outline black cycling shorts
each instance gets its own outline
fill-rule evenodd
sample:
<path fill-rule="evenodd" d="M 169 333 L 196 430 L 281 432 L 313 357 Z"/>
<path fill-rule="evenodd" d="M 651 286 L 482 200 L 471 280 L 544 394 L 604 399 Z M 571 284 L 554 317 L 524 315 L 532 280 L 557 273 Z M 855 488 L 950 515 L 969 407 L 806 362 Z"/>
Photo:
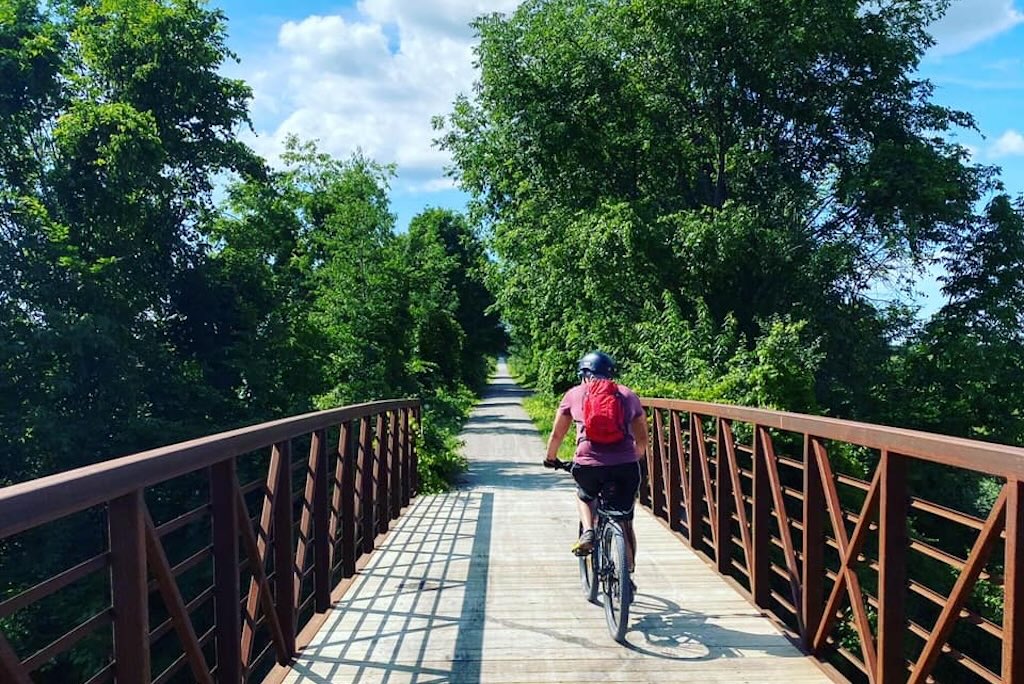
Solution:
<path fill-rule="evenodd" d="M 571 473 L 577 484 L 577 495 L 582 501 L 590 502 L 600 494 L 605 502 L 602 508 L 610 517 L 623 520 L 633 520 L 634 506 L 641 482 L 640 462 L 622 464 L 602 466 L 573 464 Z"/>

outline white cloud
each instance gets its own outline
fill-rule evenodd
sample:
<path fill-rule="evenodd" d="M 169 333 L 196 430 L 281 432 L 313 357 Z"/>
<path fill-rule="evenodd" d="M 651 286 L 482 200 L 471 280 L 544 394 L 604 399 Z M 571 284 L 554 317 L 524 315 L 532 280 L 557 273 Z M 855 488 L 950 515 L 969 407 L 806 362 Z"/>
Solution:
<path fill-rule="evenodd" d="M 337 69 L 353 74 L 375 74 L 385 63 L 389 56 L 388 43 L 379 25 L 347 22 L 340 16 L 311 16 L 300 22 L 287 22 L 280 29 L 278 43 L 291 57 L 293 67 L 298 70 L 319 69 L 330 71 Z"/>
<path fill-rule="evenodd" d="M 1024 135 L 1015 130 L 1011 129 L 1005 132 L 1000 138 L 995 141 L 989 151 L 989 157 L 995 159 L 1013 156 L 1024 156 Z"/>
<path fill-rule="evenodd" d="M 977 44 L 1013 28 L 1024 21 L 1024 14 L 1015 7 L 1015 0 L 955 0 L 943 17 L 931 25 L 930 30 L 936 40 L 936 44 L 929 53 L 933 56 L 938 57 L 950 55 L 965 51 Z"/>
<path fill-rule="evenodd" d="M 449 161 L 448 155 L 433 147 L 432 116 L 448 112 L 457 93 L 469 91 L 476 75 L 472 65 L 474 36 L 468 22 L 482 13 L 513 10 L 519 0 L 434 0 L 360 0 L 356 16 L 314 16 L 281 25 L 276 51 L 261 58 L 249 56 L 244 64 L 253 64 L 246 77 L 254 89 L 254 116 L 259 137 L 246 136 L 257 151 L 269 158 L 277 157 L 289 132 L 305 139 L 319 139 L 323 150 L 344 157 L 359 149 L 382 163 L 397 163 L 400 185 L 411 191 L 428 192 L 450 189 L 452 184 L 442 177 L 442 169 Z"/>

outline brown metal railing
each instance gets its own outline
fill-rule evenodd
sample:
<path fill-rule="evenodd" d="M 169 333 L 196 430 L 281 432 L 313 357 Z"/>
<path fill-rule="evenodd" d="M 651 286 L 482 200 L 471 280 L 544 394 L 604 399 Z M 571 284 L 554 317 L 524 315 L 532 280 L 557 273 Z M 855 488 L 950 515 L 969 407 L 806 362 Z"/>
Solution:
<path fill-rule="evenodd" d="M 0 489 L 0 540 L 11 542 L 72 517 L 92 514 L 95 526 L 106 526 L 105 549 L 0 601 L 0 621 L 14 618 L 74 584 L 90 582 L 109 594 L 109 601 L 98 613 L 32 653 L 19 653 L 0 631 L 0 683 L 29 684 L 31 674 L 65 654 L 85 639 L 113 638 L 106 662 L 86 677 L 87 683 L 242 682 L 257 679 L 276 663 L 285 664 L 309 641 L 332 604 L 347 587 L 361 557 L 374 549 L 376 540 L 416 493 L 416 434 L 421 408 L 418 399 L 368 403 L 303 415 L 165 447 Z M 178 494 L 199 492 L 195 507 L 175 511 L 165 493 L 176 486 Z M 172 535 L 185 535 L 192 543 L 187 556 L 172 563 L 168 555 L 182 556 L 180 549 L 164 540 Z M 295 444 L 309 452 L 293 458 Z M 255 478 L 243 485 L 239 474 Z"/>
<path fill-rule="evenodd" d="M 652 421 L 647 487 L 640 499 L 722 574 L 733 578 L 754 604 L 771 614 L 798 640 L 802 648 L 850 680 L 886 683 L 931 681 L 1024 682 L 1024 449 L 835 419 L 698 402 L 646 398 L 643 402 Z M 995 501 L 978 515 L 954 509 L 942 501 L 932 501 L 922 482 L 935 482 L 936 470 L 974 482 L 986 482 Z M 851 472 L 850 462 L 873 467 L 866 479 Z M 836 454 L 858 450 L 857 460 L 837 458 Z M 932 469 L 932 479 L 921 477 L 922 471 Z"/>

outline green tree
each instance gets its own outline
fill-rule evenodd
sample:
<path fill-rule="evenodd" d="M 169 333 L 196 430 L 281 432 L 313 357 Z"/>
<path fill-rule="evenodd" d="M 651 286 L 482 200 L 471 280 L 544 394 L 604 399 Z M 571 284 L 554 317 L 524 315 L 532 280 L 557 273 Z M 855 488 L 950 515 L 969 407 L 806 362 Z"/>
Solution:
<path fill-rule="evenodd" d="M 896 358 L 898 383 L 892 388 L 893 419 L 925 429 L 971 438 L 1014 444 L 1024 444 L 1024 262 L 1024 199 L 998 195 L 988 204 L 985 214 L 959 234 L 946 249 L 943 291 L 948 300 Z"/>
<path fill-rule="evenodd" d="M 204 375 L 203 349 L 191 344 L 183 319 L 196 311 L 186 303 L 189 284 L 201 278 L 204 250 L 202 224 L 212 207 L 212 177 L 225 172 L 258 173 L 263 165 L 234 135 L 247 121 L 248 87 L 219 73 L 224 61 L 234 57 L 226 47 L 224 15 L 187 0 L 68 0 L 49 3 L 7 0 L 0 4 L 0 359 L 0 482 L 23 480 L 210 431 L 242 418 L 232 393 Z M 62 527 L 4 542 L 0 560 L 1 592 L 6 595 L 96 553 L 104 542 L 93 515 L 62 522 Z M 42 646 L 96 611 L 104 596 L 102 585 L 78 583 L 47 604 L 22 612 L 5 627 L 23 654 Z M 48 681 L 68 681 L 106 661 L 101 643 L 85 642 L 75 651 L 43 669 Z"/>
<path fill-rule="evenodd" d="M 660 305 L 666 292 L 689 320 L 701 301 L 719 326 L 731 316 L 751 347 L 776 314 L 807 322 L 802 335 L 819 342 L 823 354 L 816 387 L 819 403 L 848 416 L 872 411 L 870 396 L 848 389 L 887 359 L 889 312 L 877 310 L 864 295 L 873 283 L 896 276 L 895 266 L 918 263 L 970 217 L 973 204 L 991 179 L 991 170 L 967 165 L 964 149 L 942 137 L 951 128 L 974 125 L 971 116 L 934 104 L 931 84 L 914 76 L 919 59 L 932 42 L 925 28 L 944 9 L 944 2 L 764 2 L 529 0 L 509 16 L 493 15 L 478 19 L 480 80 L 472 95 L 458 98 L 449 116 L 437 121 L 441 145 L 454 155 L 456 178 L 474 197 L 476 216 L 490 227 L 501 266 L 495 292 L 526 362 L 548 387 L 565 380 L 562 369 L 585 347 L 600 345 L 631 361 L 636 355 L 633 334 L 645 301 Z"/>
<path fill-rule="evenodd" d="M 494 306 L 494 299 L 487 288 L 486 275 L 489 265 L 483 244 L 462 215 L 446 209 L 427 209 L 411 221 L 406 239 L 407 260 L 410 266 L 411 302 L 416 357 L 426 364 L 423 370 L 429 375 L 437 375 L 443 385 L 454 385 L 463 382 L 474 388 L 480 388 L 487 379 L 487 356 L 499 352 L 505 341 Z"/>

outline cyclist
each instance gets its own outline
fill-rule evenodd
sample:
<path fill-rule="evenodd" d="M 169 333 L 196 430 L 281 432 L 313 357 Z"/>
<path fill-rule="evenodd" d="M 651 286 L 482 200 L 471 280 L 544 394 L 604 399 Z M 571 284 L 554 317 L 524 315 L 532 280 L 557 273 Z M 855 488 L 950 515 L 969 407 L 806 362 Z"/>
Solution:
<path fill-rule="evenodd" d="M 547 446 L 546 463 L 553 462 L 571 424 L 575 422 L 577 430 L 575 454 L 571 473 L 577 484 L 578 507 L 582 533 L 572 548 L 573 554 L 587 556 L 594 548 L 594 522 L 597 497 L 601 494 L 610 515 L 620 520 L 626 534 L 627 551 L 632 573 L 636 554 L 636 540 L 632 524 L 634 504 L 641 481 L 640 459 L 644 456 L 648 438 L 647 418 L 638 397 L 633 391 L 612 381 L 616 368 L 612 357 L 600 351 L 593 351 L 582 357 L 578 364 L 580 384 L 567 391 L 556 412 L 553 428 Z"/>

